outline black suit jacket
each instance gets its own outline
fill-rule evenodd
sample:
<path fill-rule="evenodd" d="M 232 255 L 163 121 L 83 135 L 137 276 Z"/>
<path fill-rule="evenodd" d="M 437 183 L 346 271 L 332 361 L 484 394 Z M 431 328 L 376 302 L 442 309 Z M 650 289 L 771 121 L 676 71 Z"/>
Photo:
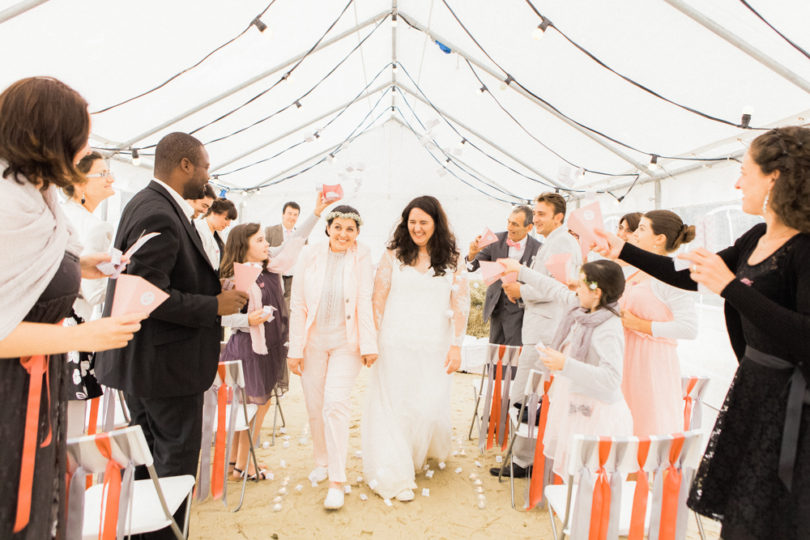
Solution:
<path fill-rule="evenodd" d="M 507 243 L 508 233 L 504 231 L 496 234 L 498 241 L 483 248 L 468 265 L 470 272 L 479 269 L 479 261 L 495 261 L 500 258 L 507 258 L 509 251 Z M 484 322 L 488 321 L 503 295 L 505 296 L 500 278 L 488 287 L 483 312 Z M 539 241 L 528 235 L 525 249 L 520 260 L 521 264 L 530 267 L 541 245 Z M 507 315 L 514 315 L 518 330 L 521 325 L 523 308 L 516 303 L 506 301 L 505 306 Z"/>
<path fill-rule="evenodd" d="M 125 272 L 140 276 L 171 295 L 142 324 L 142 328 L 125 348 L 98 353 L 94 373 L 102 384 L 142 397 L 165 397 L 184 396 L 202 392 L 210 387 L 215 376 L 219 353 L 220 319 L 217 314 L 217 301 L 215 297 L 221 290 L 217 272 L 211 266 L 196 230 L 179 205 L 161 185 L 153 182 L 136 194 L 123 210 L 114 244 L 116 248 L 124 251 L 134 243 L 143 231 L 161 233 L 145 244 L 133 257 Z M 104 315 L 109 313 L 112 306 L 116 280 L 109 280 Z"/>

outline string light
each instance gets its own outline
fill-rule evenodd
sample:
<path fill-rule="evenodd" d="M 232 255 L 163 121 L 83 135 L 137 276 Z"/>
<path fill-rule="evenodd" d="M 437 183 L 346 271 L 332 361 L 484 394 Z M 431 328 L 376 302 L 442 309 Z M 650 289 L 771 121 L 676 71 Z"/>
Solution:
<path fill-rule="evenodd" d="M 651 157 L 649 164 L 649 168 L 652 170 L 658 170 L 660 166 L 659 167 L 658 160 L 659 156 L 654 154 Z"/>
<path fill-rule="evenodd" d="M 296 100 L 295 103 L 296 108 L 300 109 L 302 106 L 301 102 L 298 100 Z"/>
<path fill-rule="evenodd" d="M 258 17 L 254 18 L 251 24 L 257 28 L 260 33 L 264 33 L 267 29 L 268 28 L 266 24 L 257 16 Z"/>
<path fill-rule="evenodd" d="M 133 148 L 131 151 L 132 164 L 135 166 L 139 166 L 141 163 L 141 161 L 138 149 Z"/>
<path fill-rule="evenodd" d="M 748 128 L 754 111 L 753 107 L 749 105 L 743 107 L 742 112 L 741 123 L 741 127 Z"/>
<path fill-rule="evenodd" d="M 398 17 L 397 12 L 392 12 L 391 19 L 391 28 L 396 29 L 398 25 Z"/>
<path fill-rule="evenodd" d="M 507 78 L 502 82 L 500 86 L 500 90 L 503 91 L 514 81 L 513 77 L 511 75 L 507 74 Z"/>
<path fill-rule="evenodd" d="M 545 34 L 545 32 L 552 22 L 541 15 L 542 20 L 540 24 L 536 27 L 532 34 L 532 38 L 535 40 L 540 40 Z"/>

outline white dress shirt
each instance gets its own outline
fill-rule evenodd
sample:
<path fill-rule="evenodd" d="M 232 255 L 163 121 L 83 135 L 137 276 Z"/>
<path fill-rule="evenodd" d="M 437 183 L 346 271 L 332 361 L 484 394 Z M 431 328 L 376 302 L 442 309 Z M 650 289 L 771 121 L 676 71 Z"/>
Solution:
<path fill-rule="evenodd" d="M 205 218 L 198 218 L 200 219 L 193 220 L 193 222 L 201 239 L 203 247 L 212 265 L 215 270 L 219 268 L 221 257 L 220 249 L 215 239 L 214 234 Z"/>
<path fill-rule="evenodd" d="M 162 181 L 154 177 L 153 180 L 164 188 L 180 206 L 186 216 L 189 220 L 190 223 L 194 214 L 194 210 L 191 206 L 178 192 L 168 185 Z"/>
<path fill-rule="evenodd" d="M 518 242 L 519 247 L 515 247 L 509 246 L 508 257 L 519 261 L 522 257 L 526 247 L 527 243 L 528 235 Z M 509 241 L 508 235 L 506 241 Z"/>

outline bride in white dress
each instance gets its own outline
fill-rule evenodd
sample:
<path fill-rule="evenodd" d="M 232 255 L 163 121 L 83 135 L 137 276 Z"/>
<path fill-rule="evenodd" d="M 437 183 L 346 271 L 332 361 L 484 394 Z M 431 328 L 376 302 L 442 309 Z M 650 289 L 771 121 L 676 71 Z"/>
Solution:
<path fill-rule="evenodd" d="M 362 434 L 363 468 L 366 481 L 382 498 L 408 501 L 414 498 L 415 472 L 421 471 L 428 457 L 443 461 L 449 455 L 451 446 L 450 395 L 453 372 L 459 368 L 461 360 L 460 347 L 465 334 L 469 305 L 468 285 L 458 266 L 459 253 L 445 214 L 438 200 L 430 196 L 422 196 L 411 201 L 406 208 L 377 270 L 372 300 L 378 332 L 379 358 L 371 368 L 368 399 L 363 417 Z"/>

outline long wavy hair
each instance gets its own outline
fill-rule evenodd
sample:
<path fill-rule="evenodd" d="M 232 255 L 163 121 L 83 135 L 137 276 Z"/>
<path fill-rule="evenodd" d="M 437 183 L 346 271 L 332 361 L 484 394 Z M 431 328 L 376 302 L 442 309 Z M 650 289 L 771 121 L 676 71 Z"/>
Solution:
<path fill-rule="evenodd" d="M 387 247 L 395 252 L 397 259 L 406 265 L 413 265 L 418 259 L 419 247 L 413 242 L 408 229 L 408 222 L 411 211 L 415 208 L 422 210 L 432 218 L 434 223 L 434 231 L 427 245 L 427 250 L 430 256 L 431 264 L 436 276 L 443 276 L 448 269 L 454 273 L 458 262 L 459 254 L 454 235 L 450 229 L 446 215 L 439 201 L 434 196 L 424 195 L 411 200 L 401 214 L 401 219 L 394 231 L 393 236 Z"/>
<path fill-rule="evenodd" d="M 220 266 L 220 277 L 225 278 L 232 277 L 234 273 L 233 266 L 235 262 L 244 263 L 249 246 L 250 238 L 260 231 L 261 227 L 259 223 L 248 223 L 238 225 L 232 228 L 228 235 L 224 249 Z M 267 271 L 268 258 L 262 261 L 263 270 Z"/>

